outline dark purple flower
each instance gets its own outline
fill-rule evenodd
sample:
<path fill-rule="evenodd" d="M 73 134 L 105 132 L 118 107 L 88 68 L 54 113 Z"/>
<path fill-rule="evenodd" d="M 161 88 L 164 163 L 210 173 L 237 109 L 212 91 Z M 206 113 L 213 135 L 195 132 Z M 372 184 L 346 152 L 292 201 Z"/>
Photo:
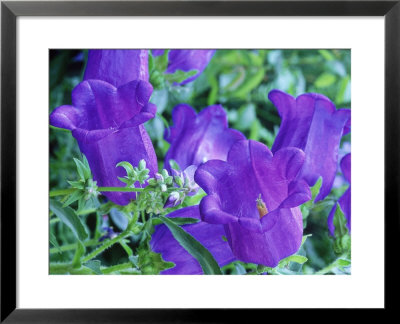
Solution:
<path fill-rule="evenodd" d="M 234 255 L 241 261 L 260 264 L 274 268 L 280 260 L 297 252 L 301 244 L 303 229 L 302 215 L 300 210 L 297 206 L 311 199 L 311 192 L 305 180 L 296 180 L 297 175 L 303 165 L 305 154 L 299 148 L 285 148 L 278 151 L 273 156 L 269 148 L 260 142 L 243 140 L 235 143 L 229 152 L 227 162 L 216 160 L 211 160 L 199 166 L 195 175 L 195 181 L 208 195 L 201 200 L 200 209 L 202 220 L 208 223 L 224 225 L 227 238 Z"/>
<path fill-rule="evenodd" d="M 199 72 L 192 76 L 180 83 L 182 85 L 186 84 L 196 79 L 203 71 L 206 67 L 213 56 L 216 50 L 179 50 L 175 49 L 169 51 L 168 56 L 169 61 L 166 73 L 170 73 L 172 74 L 178 70 L 181 70 L 185 72 L 188 72 L 192 70 L 196 70 Z M 164 50 L 152 50 L 152 54 L 155 56 L 163 55 Z"/>
<path fill-rule="evenodd" d="M 136 80 L 149 81 L 148 68 L 148 50 L 89 50 L 88 59 L 84 76 L 84 80 L 94 79 L 108 82 L 117 87 L 121 86 L 131 81 Z"/>
<path fill-rule="evenodd" d="M 108 186 L 121 187 L 126 186 L 117 177 L 122 177 L 126 174 L 123 168 L 116 168 L 116 164 L 122 161 L 127 161 L 136 167 L 141 159 L 145 160 L 151 176 L 157 171 L 157 160 L 152 143 L 143 125 L 144 122 L 154 117 L 156 110 L 155 105 L 148 103 L 153 87 L 146 81 L 133 81 L 117 88 L 106 82 L 98 80 L 87 80 L 77 85 L 72 92 L 72 106 L 63 105 L 55 109 L 50 116 L 50 123 L 54 126 L 71 130 L 73 135 L 77 140 L 81 151 L 87 158 L 94 178 L 99 186 Z M 107 192 L 103 194 L 116 204 L 124 205 L 129 203 L 130 199 L 135 199 L 135 193 Z"/>
<path fill-rule="evenodd" d="M 343 213 L 347 220 L 347 226 L 350 232 L 351 228 L 351 154 L 346 154 L 342 159 L 340 165 L 343 174 L 345 178 L 350 185 L 343 195 L 339 198 L 338 202 Z M 335 227 L 333 223 L 335 213 L 337 208 L 337 204 L 335 204 L 332 209 L 328 217 L 328 226 L 330 233 L 334 236 Z"/>
<path fill-rule="evenodd" d="M 269 98 L 277 108 L 282 120 L 279 132 L 272 147 L 272 152 L 276 152 L 280 149 L 286 147 L 296 147 L 302 149 L 306 155 L 306 159 L 303 168 L 299 174 L 299 178 L 304 179 L 311 187 L 315 184 L 320 176 L 322 178 L 322 185 L 315 201 L 319 201 L 328 195 L 332 187 L 337 169 L 338 153 L 340 142 L 345 126 L 349 127 L 350 110 L 346 109 L 341 109 L 337 110 L 332 102 L 326 97 L 322 95 L 310 93 L 301 95 L 295 98 L 279 90 L 274 90 L 269 93 Z"/>
<path fill-rule="evenodd" d="M 198 165 L 209 160 L 214 159 L 226 160 L 230 148 L 236 141 L 245 139 L 244 135 L 236 130 L 228 128 L 227 118 L 225 110 L 219 105 L 215 105 L 204 108 L 198 115 L 193 108 L 185 104 L 180 104 L 174 108 L 172 112 L 173 126 L 165 131 L 165 140 L 171 144 L 165 158 L 165 168 L 170 169 L 168 160 L 172 159 L 176 161 L 181 169 L 184 169 L 191 165 Z"/>
<path fill-rule="evenodd" d="M 160 253 L 165 261 L 174 262 L 176 266 L 168 270 L 164 270 L 161 274 L 202 274 L 203 272 L 201 267 L 197 260 L 190 255 L 175 239 L 169 230 L 165 225 L 157 225 L 150 243 L 153 251 Z M 227 242 L 222 238 L 225 233 L 223 226 L 201 222 L 194 224 L 183 225 L 182 228 L 198 240 L 201 244 L 207 248 L 214 257 L 220 266 L 225 265 L 235 260 L 231 250 Z M 166 216 L 172 218 L 176 217 L 193 218 L 200 219 L 199 206 L 192 206 L 174 211 Z"/>

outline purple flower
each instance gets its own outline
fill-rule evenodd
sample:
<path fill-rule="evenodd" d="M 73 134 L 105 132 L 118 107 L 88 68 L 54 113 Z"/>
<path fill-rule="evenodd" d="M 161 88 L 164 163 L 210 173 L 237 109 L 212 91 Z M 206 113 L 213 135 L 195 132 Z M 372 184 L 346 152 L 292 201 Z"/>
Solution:
<path fill-rule="evenodd" d="M 157 160 L 152 143 L 143 125 L 144 122 L 154 117 L 156 110 L 155 105 L 148 103 L 153 87 L 146 81 L 132 81 L 117 88 L 106 82 L 98 80 L 87 80 L 77 85 L 72 92 L 72 106 L 63 105 L 55 109 L 50 116 L 50 123 L 54 126 L 71 130 L 73 135 L 77 140 L 81 151 L 87 158 L 94 178 L 99 186 L 106 186 L 123 187 L 124 185 L 117 177 L 122 177 L 126 174 L 123 168 L 116 168 L 116 164 L 122 161 L 127 161 L 133 165 L 138 165 L 141 159 L 145 160 L 151 176 L 157 171 Z M 125 205 L 129 203 L 130 199 L 135 199 L 135 193 L 107 192 L 103 194 L 116 204 Z"/>
<path fill-rule="evenodd" d="M 147 81 L 149 80 L 148 69 L 148 50 L 89 50 L 88 59 L 84 76 L 84 80 L 93 79 L 106 81 L 117 87 L 121 86 L 133 80 L 140 80 Z"/>
<path fill-rule="evenodd" d="M 150 243 L 153 251 L 160 253 L 165 261 L 173 262 L 177 265 L 169 270 L 165 270 L 160 274 L 202 274 L 203 272 L 201 267 L 197 260 L 190 255 L 175 239 L 169 230 L 165 225 L 157 225 Z M 225 265 L 235 260 L 231 250 L 227 242 L 222 239 L 225 234 L 224 227 L 221 225 L 208 224 L 200 221 L 199 223 L 193 224 L 183 225 L 182 228 L 198 240 L 201 244 L 207 248 L 214 257 L 220 266 Z M 176 217 L 193 218 L 200 219 L 199 206 L 192 206 L 174 211 L 166 216 L 172 218 Z"/>
<path fill-rule="evenodd" d="M 165 158 L 165 167 L 170 170 L 169 161 L 171 159 L 175 160 L 181 169 L 184 169 L 191 165 L 198 165 L 209 160 L 214 159 L 226 160 L 230 148 L 236 141 L 245 139 L 244 135 L 236 130 L 228 128 L 226 112 L 221 105 L 214 105 L 203 109 L 198 115 L 193 108 L 185 104 L 180 104 L 175 107 L 172 112 L 172 117 L 174 125 L 165 133 L 165 140 L 171 144 Z"/>
<path fill-rule="evenodd" d="M 188 72 L 192 70 L 196 70 L 199 72 L 180 83 L 182 85 L 186 84 L 196 79 L 203 71 L 206 67 L 213 56 L 216 50 L 176 50 L 170 50 L 168 54 L 169 63 L 166 72 L 172 74 L 178 70 L 181 70 L 185 72 Z M 155 56 L 163 55 L 164 50 L 152 50 L 152 54 Z"/>
<path fill-rule="evenodd" d="M 332 187 L 334 181 L 337 168 L 338 152 L 341 137 L 345 126 L 349 128 L 350 110 L 346 109 L 341 109 L 337 110 L 332 102 L 323 95 L 310 93 L 301 95 L 295 98 L 279 90 L 274 90 L 269 93 L 269 98 L 277 108 L 282 120 L 279 132 L 272 147 L 272 152 L 276 152 L 280 149 L 286 147 L 296 147 L 301 149 L 305 152 L 306 158 L 304 165 L 298 177 L 305 180 L 312 187 L 317 181 L 319 177 L 322 177 L 322 185 L 315 201 L 321 200 L 328 195 Z"/>
<path fill-rule="evenodd" d="M 234 255 L 241 261 L 261 264 L 274 268 L 280 260 L 297 252 L 301 244 L 303 229 L 302 215 L 300 210 L 297 206 L 311 199 L 311 193 L 306 181 L 295 179 L 303 164 L 306 155 L 299 148 L 285 148 L 278 151 L 273 156 L 270 150 L 264 144 L 250 140 L 243 140 L 235 143 L 228 154 L 227 162 L 216 160 L 209 161 L 199 166 L 195 175 L 195 180 L 198 184 L 208 195 L 201 200 L 200 209 L 202 220 L 208 223 L 224 225 L 227 238 Z"/>
<path fill-rule="evenodd" d="M 343 195 L 339 198 L 338 202 L 343 213 L 347 220 L 347 226 L 350 232 L 351 228 L 351 154 L 349 153 L 342 158 L 340 165 L 343 174 L 345 178 L 350 185 Z M 333 223 L 335 212 L 336 212 L 337 204 L 335 204 L 332 209 L 328 217 L 328 226 L 330 233 L 334 236 L 335 227 Z"/>

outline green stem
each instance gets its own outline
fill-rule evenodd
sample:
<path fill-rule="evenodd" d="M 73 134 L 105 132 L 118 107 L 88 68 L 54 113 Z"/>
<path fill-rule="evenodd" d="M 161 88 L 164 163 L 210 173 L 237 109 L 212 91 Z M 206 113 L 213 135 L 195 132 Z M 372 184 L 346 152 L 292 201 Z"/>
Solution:
<path fill-rule="evenodd" d="M 98 187 L 98 191 L 101 192 L 141 192 L 145 190 L 146 189 L 141 188 L 137 188 L 121 187 Z"/>
<path fill-rule="evenodd" d="M 338 260 L 341 259 L 348 257 L 346 253 L 338 258 L 333 262 L 324 268 L 316 272 L 315 271 L 315 275 L 324 275 L 330 273 L 334 268 L 338 267 Z"/>
<path fill-rule="evenodd" d="M 50 224 L 54 224 L 59 222 L 61 220 L 57 218 L 54 218 L 50 220 Z"/>
<path fill-rule="evenodd" d="M 69 188 L 67 189 L 63 189 L 50 191 L 49 196 L 51 197 L 67 195 L 74 192 L 77 189 L 73 188 Z"/>
<path fill-rule="evenodd" d="M 102 268 L 101 270 L 103 274 L 109 274 L 118 271 L 132 268 L 132 263 L 128 262 L 126 263 L 124 263 L 112 266 L 106 268 Z"/>
<path fill-rule="evenodd" d="M 59 251 L 63 252 L 73 250 L 76 248 L 76 243 L 71 244 L 65 245 L 58 247 L 60 248 L 55 247 L 50 249 L 50 254 L 54 254 L 59 252 Z M 84 246 L 86 247 L 93 246 L 100 244 L 98 241 L 93 239 L 94 240 L 91 240 L 84 242 Z"/>
<path fill-rule="evenodd" d="M 128 225 L 126 229 L 113 239 L 105 241 L 102 245 L 93 251 L 92 252 L 82 259 L 82 263 L 86 263 L 88 261 L 92 259 L 116 243 L 120 241 L 126 237 L 132 234 L 131 227 L 136 223 L 138 216 L 136 211 L 135 214 L 133 218 L 129 224 Z"/>

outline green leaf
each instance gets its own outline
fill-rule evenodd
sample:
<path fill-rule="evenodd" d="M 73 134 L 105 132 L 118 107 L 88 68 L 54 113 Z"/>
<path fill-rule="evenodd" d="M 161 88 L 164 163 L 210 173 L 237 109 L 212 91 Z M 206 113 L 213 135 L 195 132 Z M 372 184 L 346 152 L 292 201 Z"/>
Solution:
<path fill-rule="evenodd" d="M 341 267 L 346 267 L 351 265 L 351 261 L 350 260 L 342 259 L 339 258 L 337 261 L 338 266 Z"/>
<path fill-rule="evenodd" d="M 163 260 L 161 254 L 150 251 L 146 249 L 140 248 L 138 251 L 137 265 L 141 271 L 142 274 L 149 275 L 159 274 L 162 271 L 173 267 L 176 265 L 172 262 L 167 262 Z M 134 265 L 135 259 L 131 257 L 130 260 Z"/>
<path fill-rule="evenodd" d="M 290 256 L 284 259 L 284 260 L 292 262 L 296 262 L 297 263 L 302 264 L 306 262 L 307 262 L 308 258 L 304 256 L 300 255 L 293 255 L 291 256 Z"/>
<path fill-rule="evenodd" d="M 235 91 L 234 91 L 233 95 L 240 98 L 244 97 L 250 92 L 258 86 L 262 81 L 264 79 L 265 71 L 264 69 L 258 69 L 257 72 L 249 76 L 246 76 L 246 78 L 242 85 Z"/>
<path fill-rule="evenodd" d="M 249 129 L 254 121 L 256 120 L 256 106 L 252 103 L 248 104 L 246 104 L 240 107 L 238 111 L 238 119 L 234 127 L 235 128 L 242 131 Z"/>
<path fill-rule="evenodd" d="M 179 171 L 181 170 L 178 164 L 175 160 L 171 159 L 170 158 L 169 163 L 171 168 L 176 170 Z"/>
<path fill-rule="evenodd" d="M 195 238 L 173 222 L 172 220 L 161 215 L 160 218 L 169 229 L 174 237 L 180 244 L 186 250 L 199 262 L 203 270 L 204 274 L 222 274 L 217 262 L 215 260 L 211 253 L 199 242 Z"/>
<path fill-rule="evenodd" d="M 87 267 L 92 270 L 95 274 L 99 275 L 103 274 L 100 268 L 101 264 L 102 263 L 98 260 L 90 260 L 83 265 L 86 267 Z"/>
<path fill-rule="evenodd" d="M 309 235 L 305 235 L 303 236 L 300 248 L 303 246 L 307 239 L 307 238 L 312 236 L 312 234 L 307 234 Z"/>
<path fill-rule="evenodd" d="M 76 244 L 76 249 L 75 254 L 73 258 L 72 263 L 73 268 L 80 268 L 81 266 L 81 258 L 84 254 L 86 249 L 84 245 L 79 241 L 77 241 Z"/>
<path fill-rule="evenodd" d="M 177 225 L 194 224 L 200 222 L 200 220 L 195 218 L 176 217 L 172 218 L 168 218 L 172 221 Z M 157 218 L 153 218 L 152 221 L 154 226 L 157 225 L 162 224 L 163 222 L 161 219 Z"/>
<path fill-rule="evenodd" d="M 84 181 L 90 178 L 91 178 L 91 173 L 90 169 L 86 163 L 84 163 L 81 161 L 75 158 L 73 158 L 74 161 L 76 165 L 79 176 Z M 84 159 L 86 159 L 85 156 Z"/>
<path fill-rule="evenodd" d="M 153 71 L 154 67 L 154 60 L 153 56 L 151 52 L 151 50 L 149 50 L 148 53 L 148 70 L 150 74 Z"/>
<path fill-rule="evenodd" d="M 131 255 L 130 257 L 129 255 L 129 260 L 137 269 L 138 265 L 138 256 Z"/>
<path fill-rule="evenodd" d="M 331 51 L 325 49 L 321 49 L 320 51 L 319 49 L 319 53 L 328 61 L 331 61 L 335 59 L 334 55 L 331 52 Z"/>
<path fill-rule="evenodd" d="M 328 73 L 322 73 L 317 79 L 314 84 L 318 88 L 325 88 L 330 86 L 336 82 L 336 76 L 332 74 Z"/>
<path fill-rule="evenodd" d="M 66 181 L 74 188 L 84 190 L 85 188 L 85 182 L 81 181 Z"/>
<path fill-rule="evenodd" d="M 64 208 L 74 202 L 81 198 L 84 194 L 84 192 L 79 190 L 76 190 L 76 191 L 69 195 L 67 200 L 64 202 L 63 207 Z"/>
<path fill-rule="evenodd" d="M 316 200 L 315 199 L 315 198 L 319 192 L 322 185 L 322 177 L 319 177 L 317 181 L 314 186 L 310 188 L 312 195 L 312 201 Z"/>
<path fill-rule="evenodd" d="M 155 56 L 153 57 L 154 61 L 155 69 L 161 72 L 163 72 L 167 69 L 168 63 L 168 58 L 169 50 L 164 50 L 164 54 L 163 55 Z"/>
<path fill-rule="evenodd" d="M 133 167 L 129 162 L 123 161 L 121 162 L 120 162 L 115 166 L 118 167 L 122 167 L 124 168 L 126 172 L 128 177 L 133 177 L 134 173 Z"/>
<path fill-rule="evenodd" d="M 347 225 L 347 221 L 345 216 L 339 204 L 337 202 L 336 206 L 336 210 L 334 216 L 333 223 L 335 227 L 334 233 L 336 238 L 339 238 L 344 236 L 349 233 L 348 232 Z"/>
<path fill-rule="evenodd" d="M 62 252 L 59 245 L 57 241 L 57 239 L 53 232 L 50 231 L 50 243 L 56 248 L 58 253 L 61 254 L 62 254 Z"/>
<path fill-rule="evenodd" d="M 177 69 L 173 74 L 166 73 L 165 75 L 165 79 L 171 83 L 180 83 L 189 78 L 197 74 L 198 72 L 198 70 L 191 70 L 187 72 Z"/>
<path fill-rule="evenodd" d="M 80 219 L 72 208 L 68 207 L 63 208 L 61 203 L 55 200 L 50 200 L 50 210 L 68 227 L 69 227 L 78 240 L 83 241 L 88 237 L 88 234 Z"/>
<path fill-rule="evenodd" d="M 246 274 L 246 270 L 240 263 L 236 263 L 234 264 L 235 268 L 233 272 L 234 275 L 242 275 Z"/>
<path fill-rule="evenodd" d="M 249 139 L 256 140 L 257 142 L 260 138 L 260 131 L 262 127 L 261 124 L 258 119 L 255 119 L 252 123 L 250 127 L 250 132 Z"/>

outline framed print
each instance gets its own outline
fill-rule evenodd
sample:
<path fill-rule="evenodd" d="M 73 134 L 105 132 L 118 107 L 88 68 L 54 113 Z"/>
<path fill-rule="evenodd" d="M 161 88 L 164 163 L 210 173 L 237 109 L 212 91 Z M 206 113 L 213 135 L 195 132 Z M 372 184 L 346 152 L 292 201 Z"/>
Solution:
<path fill-rule="evenodd" d="M 2 57 L 1 136 L 2 140 L 1 257 L 1 319 L 11 323 L 23 321 L 77 322 L 174 321 L 224 320 L 239 309 L 296 308 L 389 308 L 394 304 L 389 295 L 395 277 L 387 263 L 394 251 L 393 238 L 399 233 L 396 221 L 398 191 L 399 22 L 400 4 L 396 1 L 260 1 L 250 2 L 232 1 L 22 2 L 2 1 Z"/>

